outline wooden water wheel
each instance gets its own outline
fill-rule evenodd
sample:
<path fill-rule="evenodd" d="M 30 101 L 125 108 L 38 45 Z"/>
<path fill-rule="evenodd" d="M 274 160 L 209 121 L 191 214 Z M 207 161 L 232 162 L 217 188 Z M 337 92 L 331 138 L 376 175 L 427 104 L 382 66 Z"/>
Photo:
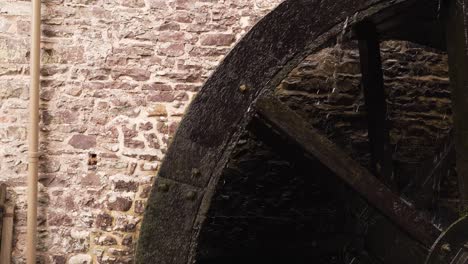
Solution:
<path fill-rule="evenodd" d="M 468 123 L 463 121 L 468 115 L 468 67 L 467 0 L 399 0 L 385 1 L 363 0 L 286 0 L 256 25 L 235 47 L 207 82 L 192 103 L 176 134 L 158 175 L 148 202 L 137 250 L 137 263 L 420 263 L 468 263 L 468 224 L 465 218 L 456 219 L 459 212 L 438 214 L 432 210 L 438 203 L 431 183 L 438 183 L 445 174 L 450 158 L 456 155 L 460 207 L 463 212 L 468 195 Z M 439 146 L 436 156 L 425 166 L 424 175 L 411 187 L 412 201 L 407 201 L 393 167 L 379 43 L 387 39 L 406 40 L 448 52 L 452 94 L 454 133 Z M 367 111 L 370 163 L 367 168 L 275 96 L 274 90 L 291 70 L 308 55 L 345 39 L 358 39 L 364 99 Z"/>

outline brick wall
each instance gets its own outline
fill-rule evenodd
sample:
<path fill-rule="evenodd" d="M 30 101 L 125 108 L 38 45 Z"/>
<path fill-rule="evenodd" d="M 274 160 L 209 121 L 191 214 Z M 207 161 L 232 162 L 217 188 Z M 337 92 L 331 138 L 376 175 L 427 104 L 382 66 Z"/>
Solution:
<path fill-rule="evenodd" d="M 191 99 L 209 75 L 234 44 L 260 18 L 280 2 L 267 0 L 43 0 L 42 13 L 41 132 L 39 232 L 39 260 L 43 263 L 131 263 L 137 232 L 150 186 L 166 150 L 169 141 Z M 26 206 L 27 136 L 29 73 L 29 55 L 30 1 L 0 0 L 0 180 L 10 186 L 9 198 L 16 201 L 15 219 L 14 263 L 24 263 Z"/>

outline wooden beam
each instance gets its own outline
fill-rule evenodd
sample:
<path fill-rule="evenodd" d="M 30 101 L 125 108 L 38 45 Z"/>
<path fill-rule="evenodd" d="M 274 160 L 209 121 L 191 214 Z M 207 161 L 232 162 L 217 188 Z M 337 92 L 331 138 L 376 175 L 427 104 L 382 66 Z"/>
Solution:
<path fill-rule="evenodd" d="M 4 263 L 7 264 L 11 263 L 12 242 L 13 234 L 13 218 L 14 206 L 6 203 L 7 188 L 6 184 L 0 184 L 0 208 L 2 212 L 0 215 L 1 227 L 0 259 L 0 263 Z"/>
<path fill-rule="evenodd" d="M 5 213 L 5 207 L 6 197 L 7 191 L 6 184 L 2 183 L 1 185 L 0 183 L 0 232 L 3 232 L 2 225 L 3 227 L 3 216 Z"/>
<path fill-rule="evenodd" d="M 375 174 L 388 186 L 394 190 L 398 190 L 398 183 L 394 177 L 393 170 L 392 149 L 389 142 L 389 126 L 387 118 L 387 107 L 380 51 L 380 45 L 375 25 L 370 22 L 362 22 L 356 26 L 355 30 L 358 39 L 362 80 L 362 86 L 364 93 L 368 124 L 368 132 L 370 147 L 372 171 Z"/>
<path fill-rule="evenodd" d="M 12 204 L 7 204 L 5 207 L 5 212 L 3 216 L 2 233 L 1 239 L 0 260 L 1 263 L 10 264 L 11 262 L 12 245 L 13 237 L 14 210 L 14 205 Z"/>
<path fill-rule="evenodd" d="M 456 156 L 456 168 L 458 174 L 461 210 L 464 211 L 468 208 L 468 118 L 468 9 L 468 0 L 452 0 L 445 1 L 446 17 L 446 36 L 449 65 L 449 70 L 450 82 L 452 93 L 452 98 L 453 118 Z"/>
<path fill-rule="evenodd" d="M 272 127 L 294 144 L 301 148 L 307 154 L 315 157 L 366 199 L 373 206 L 389 218 L 405 232 L 427 247 L 430 247 L 437 237 L 439 236 L 440 232 L 421 212 L 414 209 L 410 205 L 403 201 L 375 177 L 365 168 L 360 165 L 326 137 L 322 135 L 307 122 L 271 95 L 260 97 L 254 105 L 257 112 L 257 119 Z"/>

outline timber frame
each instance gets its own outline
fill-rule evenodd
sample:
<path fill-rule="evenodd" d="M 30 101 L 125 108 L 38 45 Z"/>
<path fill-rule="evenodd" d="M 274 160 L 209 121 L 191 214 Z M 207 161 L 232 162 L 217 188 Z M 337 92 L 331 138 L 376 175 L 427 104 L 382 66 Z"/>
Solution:
<path fill-rule="evenodd" d="M 239 137 L 251 121 L 259 116 L 257 111 L 269 103 L 265 100 L 290 71 L 309 54 L 343 38 L 357 38 L 362 40 L 361 53 L 376 52 L 377 39 L 403 39 L 442 49 L 446 48 L 443 26 L 438 17 L 438 1 L 409 0 L 286 0 L 257 24 L 235 47 L 205 84 L 191 105 L 182 122 L 166 155 L 148 201 L 137 249 L 137 263 L 154 263 L 177 264 L 193 263 L 195 259 L 197 240 L 219 178 Z M 400 218 L 396 215 L 394 220 L 415 229 L 406 231 L 427 248 L 441 232 L 425 221 L 420 228 L 420 222 L 412 222 L 411 217 L 417 218 L 411 209 L 402 205 L 402 210 L 408 210 L 409 216 Z M 387 130 L 377 131 L 373 135 L 375 144 L 373 153 L 375 164 L 381 163 L 383 181 L 393 189 L 391 167 L 386 149 Z M 457 63 L 459 71 L 451 73 L 457 81 L 456 89 L 463 95 L 458 103 L 468 105 L 465 101 L 466 78 L 461 77 L 466 71 L 467 40 L 463 39 L 448 48 L 449 54 L 462 52 L 465 56 L 458 62 L 451 61 L 451 65 Z M 467 14 L 463 6 L 448 8 L 454 12 L 464 11 L 452 23 L 457 26 L 458 33 L 468 28 L 463 23 Z M 373 39 L 364 39 L 354 27 L 363 23 L 373 23 Z M 371 92 L 380 93 L 379 101 L 385 100 L 382 96 L 381 77 L 369 81 L 365 89 L 371 90 L 371 86 L 377 84 L 377 90 Z M 387 210 L 389 205 L 382 204 L 380 210 L 392 219 L 392 212 Z M 385 107 L 377 111 L 374 121 L 381 118 L 385 113 Z M 390 191 L 376 180 L 370 186 L 379 186 L 380 190 Z M 369 70 L 381 62 L 367 60 Z M 458 136 L 456 142 L 465 142 L 467 137 Z M 464 147 L 456 151 L 464 154 L 459 157 L 466 159 Z M 461 123 L 456 121 L 461 132 L 465 131 Z M 355 167 L 367 176 L 372 173 Z M 467 177 L 463 173 L 462 179 L 467 182 Z M 370 120 L 369 125 L 379 126 Z M 341 173 L 342 178 L 347 178 L 346 173 Z M 334 162 L 348 159 L 342 157 Z M 315 156 L 320 153 L 311 151 Z M 366 195 L 364 189 L 361 194 Z M 464 5 L 468 0 L 463 0 Z"/>

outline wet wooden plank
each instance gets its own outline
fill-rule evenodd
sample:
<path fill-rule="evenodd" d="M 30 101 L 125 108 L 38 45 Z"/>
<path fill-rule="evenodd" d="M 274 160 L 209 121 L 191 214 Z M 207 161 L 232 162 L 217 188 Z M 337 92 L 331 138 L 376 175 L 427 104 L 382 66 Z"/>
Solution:
<path fill-rule="evenodd" d="M 7 188 L 6 184 L 0 184 L 0 206 L 2 209 L 5 204 L 7 192 Z"/>
<path fill-rule="evenodd" d="M 371 157 L 372 171 L 382 181 L 393 190 L 398 190 L 398 183 L 394 176 L 393 169 L 392 150 L 389 140 L 389 124 L 387 116 L 387 107 L 380 51 L 380 45 L 375 25 L 373 23 L 365 21 L 356 26 L 356 32 L 358 39 L 362 80 L 362 86 L 364 93 L 368 124 L 368 132 Z"/>
<path fill-rule="evenodd" d="M 421 212 L 416 210 L 403 201 L 366 169 L 356 162 L 342 150 L 332 142 L 322 135 L 307 122 L 278 100 L 272 96 L 268 95 L 258 99 L 255 105 L 259 120 L 269 125 L 302 149 L 306 153 L 318 159 L 339 177 L 343 180 L 368 201 L 373 206 L 390 219 L 404 231 L 425 246 L 430 247 L 437 237 L 439 236 L 440 232 Z"/>
<path fill-rule="evenodd" d="M 449 65 L 450 84 L 452 91 L 452 101 L 456 159 L 456 165 L 459 183 L 459 187 L 460 197 L 463 211 L 468 208 L 468 109 L 468 9 L 468 0 L 451 0 L 444 2 L 446 25 L 446 36 Z"/>
<path fill-rule="evenodd" d="M 157 221 L 147 222 L 140 235 L 138 249 L 138 255 L 140 259 L 153 260 L 158 259 L 157 263 L 185 263 L 189 249 L 193 230 L 193 223 L 197 214 L 203 194 L 199 188 L 162 178 L 158 178 L 155 184 L 155 191 L 148 201 L 147 211 L 158 216 Z M 155 263 L 151 260 L 149 263 Z"/>
<path fill-rule="evenodd" d="M 14 204 L 5 204 L 5 209 L 3 217 L 2 230 L 2 242 L 0 250 L 0 259 L 1 263 L 11 263 L 12 245 L 13 240 L 14 218 Z"/>
<path fill-rule="evenodd" d="M 404 6 L 399 6 L 395 8 L 390 12 L 385 15 L 372 20 L 377 26 L 378 31 L 382 40 L 402 40 L 409 41 L 442 50 L 446 50 L 444 29 L 440 19 L 440 0 L 417 0 L 412 2 L 408 1 Z"/>

